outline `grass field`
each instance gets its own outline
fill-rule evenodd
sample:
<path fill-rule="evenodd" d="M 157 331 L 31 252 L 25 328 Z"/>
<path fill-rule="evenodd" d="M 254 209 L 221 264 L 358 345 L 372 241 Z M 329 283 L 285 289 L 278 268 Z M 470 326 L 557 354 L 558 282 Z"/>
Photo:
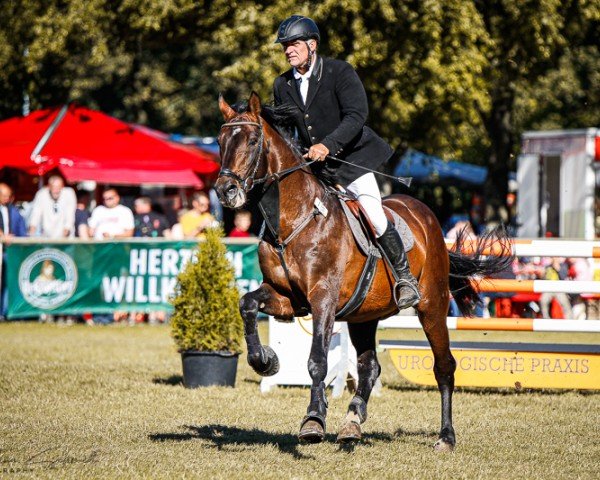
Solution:
<path fill-rule="evenodd" d="M 351 450 L 334 444 L 336 430 L 344 415 L 350 395 L 346 392 L 342 399 L 330 399 L 327 442 L 317 445 L 299 445 L 295 437 L 308 402 L 307 388 L 279 388 L 266 395 L 259 394 L 259 379 L 241 358 L 236 388 L 185 389 L 181 383 L 181 362 L 166 327 L 100 327 L 43 325 L 35 323 L 0 323 L 0 478 L 322 478 L 385 478 L 596 479 L 600 477 L 600 393 L 567 391 L 541 392 L 458 389 L 454 398 L 454 419 L 458 446 L 453 454 L 435 454 L 432 448 L 439 428 L 440 402 L 437 390 L 409 385 L 398 376 L 385 352 L 381 354 L 383 388 L 382 395 L 371 400 L 364 441 Z M 599 335 L 547 334 L 541 340 L 598 343 Z M 383 337 L 421 338 L 418 332 L 385 331 Z M 453 339 L 481 339 L 483 332 L 452 332 Z M 514 338 L 516 334 L 497 332 L 484 338 L 503 340 Z"/>

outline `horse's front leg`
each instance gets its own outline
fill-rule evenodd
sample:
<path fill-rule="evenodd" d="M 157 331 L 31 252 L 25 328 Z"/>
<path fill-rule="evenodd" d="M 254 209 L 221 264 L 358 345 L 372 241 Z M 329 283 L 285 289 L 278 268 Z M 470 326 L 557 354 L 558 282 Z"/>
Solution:
<path fill-rule="evenodd" d="M 298 436 L 301 442 L 312 443 L 318 443 L 324 439 L 326 428 L 327 402 L 325 388 L 325 379 L 328 371 L 327 358 L 334 324 L 335 308 L 337 304 L 337 297 L 333 298 L 332 289 L 327 289 L 313 294 L 309 299 L 313 320 L 313 336 L 311 349 L 308 362 L 308 370 L 312 380 L 310 402 L 307 410 L 307 414 L 302 421 L 300 432 Z"/>
<path fill-rule="evenodd" d="M 248 293 L 243 296 L 240 301 L 240 311 L 244 324 L 244 333 L 248 351 L 247 358 L 248 363 L 256 372 L 262 376 L 271 376 L 276 374 L 279 370 L 279 360 L 274 350 L 268 345 L 262 345 L 258 334 L 256 318 L 259 310 L 271 315 L 285 317 L 293 315 L 292 307 L 289 299 L 278 294 L 270 285 L 263 283 L 257 290 Z"/>

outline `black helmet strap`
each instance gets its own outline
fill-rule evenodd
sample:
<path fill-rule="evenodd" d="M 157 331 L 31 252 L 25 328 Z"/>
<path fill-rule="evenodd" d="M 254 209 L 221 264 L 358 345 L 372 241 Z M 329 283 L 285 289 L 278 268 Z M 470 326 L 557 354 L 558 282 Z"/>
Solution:
<path fill-rule="evenodd" d="M 313 59 L 314 53 L 315 55 L 316 50 L 311 50 L 309 43 L 310 40 L 314 40 L 315 39 L 309 39 L 309 40 L 305 40 L 305 42 L 308 52 L 308 59 L 306 63 L 306 67 L 307 71 L 309 71 L 311 67 Z"/>

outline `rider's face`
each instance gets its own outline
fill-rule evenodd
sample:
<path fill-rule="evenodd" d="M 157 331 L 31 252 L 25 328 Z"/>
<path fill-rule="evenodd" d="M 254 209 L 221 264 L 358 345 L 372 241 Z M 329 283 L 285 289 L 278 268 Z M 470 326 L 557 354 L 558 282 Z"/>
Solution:
<path fill-rule="evenodd" d="M 300 40 L 294 40 L 296 41 L 286 42 L 282 44 L 283 48 L 286 58 L 288 62 L 292 67 L 297 68 L 304 66 L 308 62 L 309 56 L 309 50 L 307 46 L 307 42 Z"/>

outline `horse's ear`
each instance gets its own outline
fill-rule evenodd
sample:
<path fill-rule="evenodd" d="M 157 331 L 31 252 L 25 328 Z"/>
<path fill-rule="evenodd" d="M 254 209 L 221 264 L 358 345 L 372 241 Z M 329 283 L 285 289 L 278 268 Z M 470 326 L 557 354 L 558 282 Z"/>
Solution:
<path fill-rule="evenodd" d="M 259 96 L 254 90 L 251 94 L 249 101 L 249 111 L 254 114 L 258 116 L 260 115 L 261 111 L 261 101 Z"/>
<path fill-rule="evenodd" d="M 236 115 L 236 113 L 231 107 L 224 99 L 223 95 L 219 93 L 219 107 L 222 114 L 225 120 L 228 121 Z"/>

